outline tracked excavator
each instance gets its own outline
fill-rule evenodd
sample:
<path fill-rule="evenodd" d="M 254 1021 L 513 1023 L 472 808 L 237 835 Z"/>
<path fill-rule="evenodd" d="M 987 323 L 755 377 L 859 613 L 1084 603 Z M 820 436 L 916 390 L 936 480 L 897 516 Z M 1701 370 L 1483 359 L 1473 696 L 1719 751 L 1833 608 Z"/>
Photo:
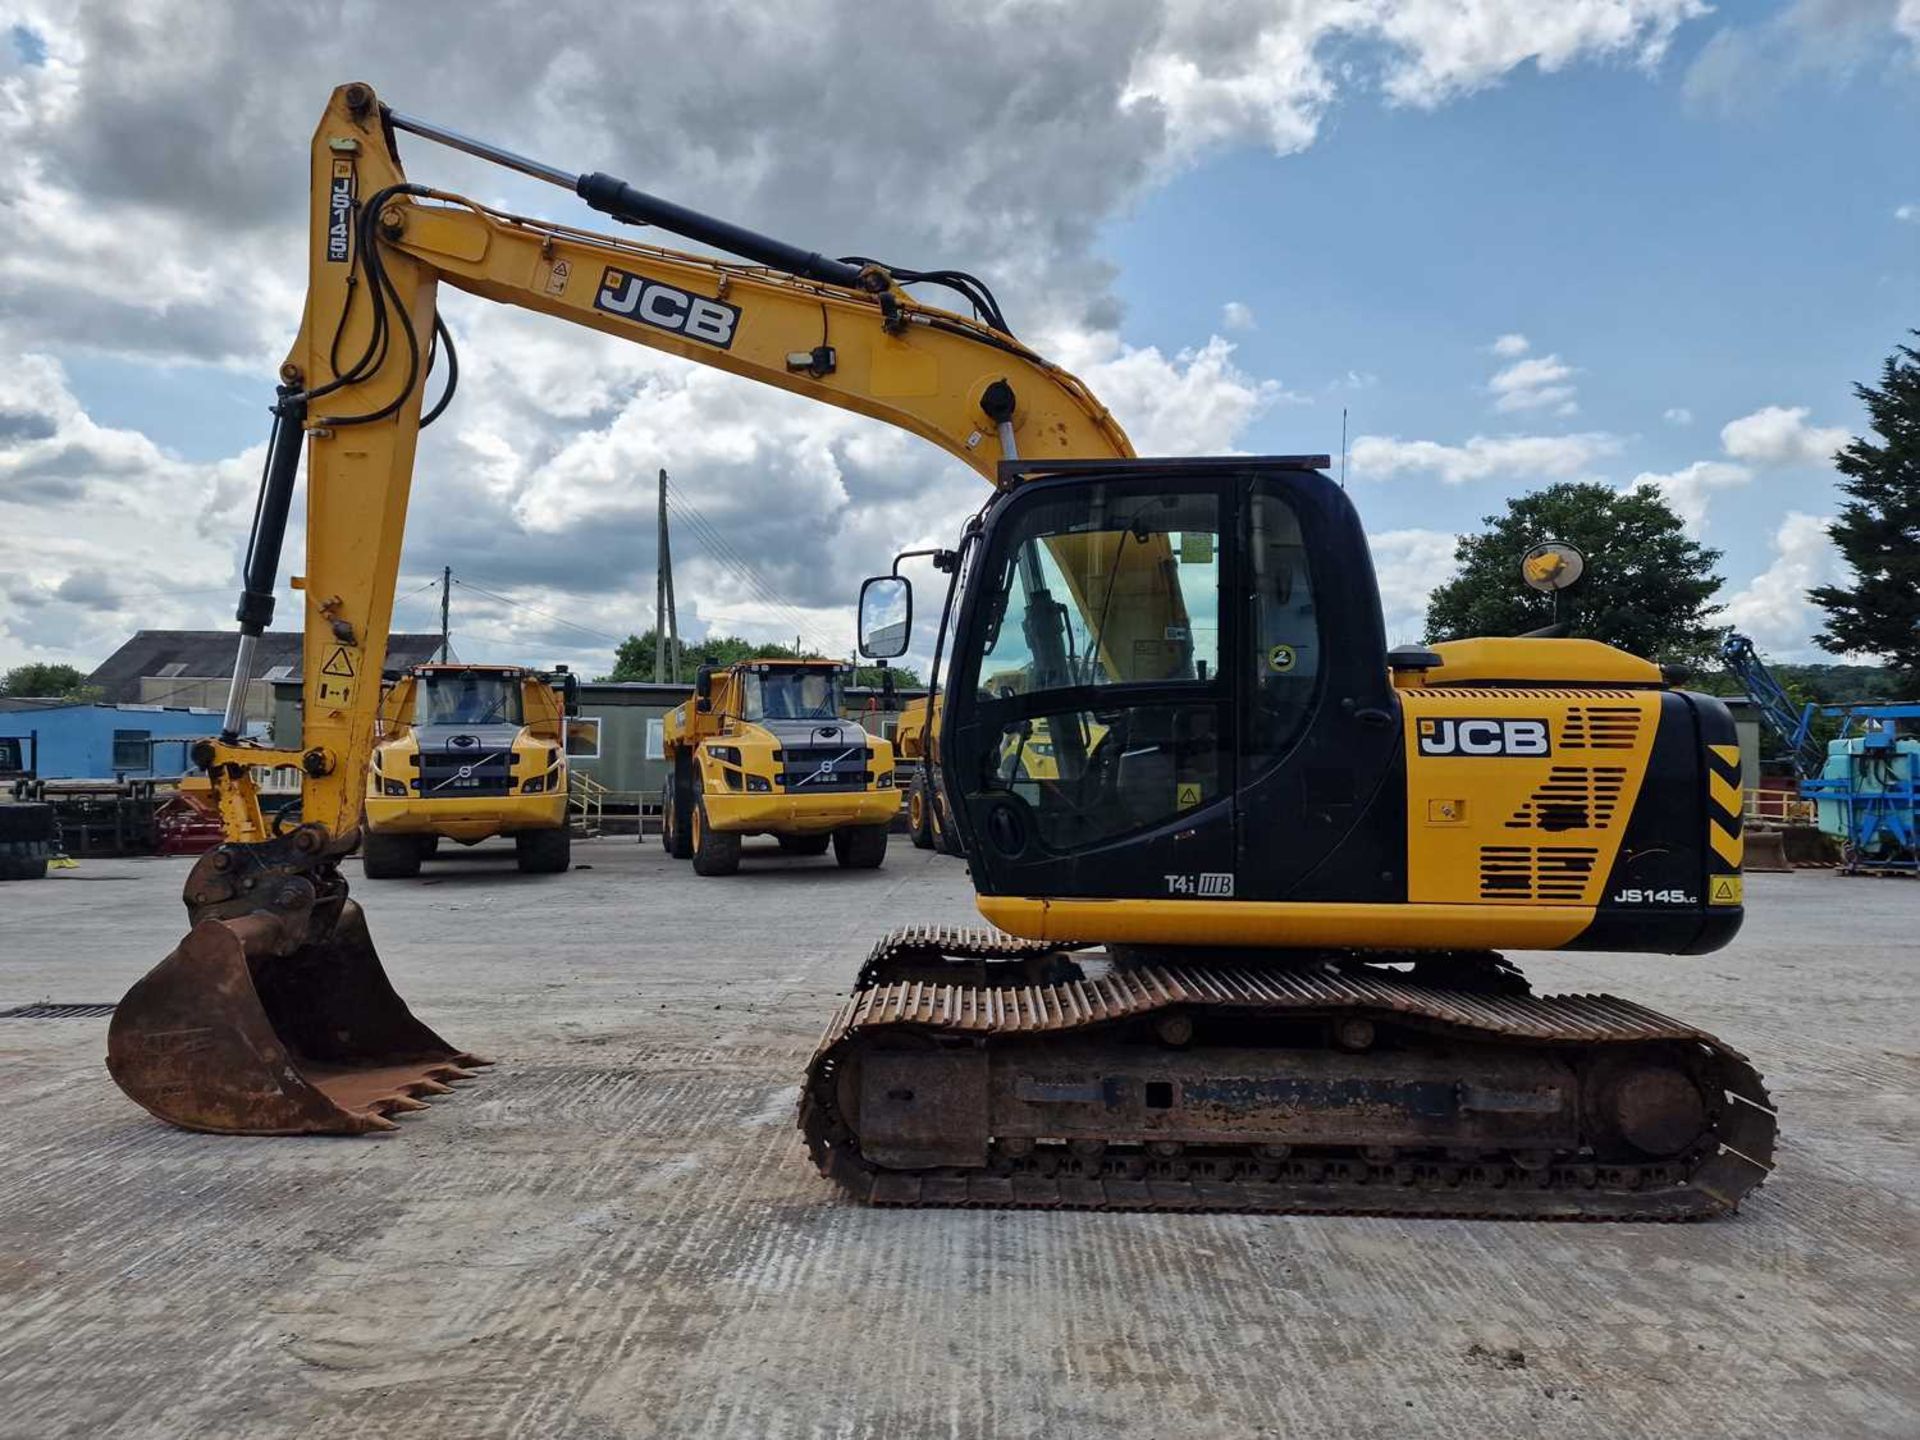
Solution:
<path fill-rule="evenodd" d="M 393 991 L 338 869 L 354 843 L 393 595 L 417 431 L 443 411 L 455 369 L 436 284 L 546 313 L 895 424 L 944 447 L 994 484 L 956 547 L 932 557 L 948 580 L 934 645 L 936 743 L 922 746 L 922 781 L 938 784 L 991 928 L 907 927 L 875 945 L 802 1077 L 798 1124 L 821 1172 L 872 1204 L 1333 1211 L 1551 1218 L 1686 1219 L 1731 1211 L 1771 1168 L 1775 1112 L 1744 1058 L 1697 1027 L 1611 996 L 1534 996 L 1501 948 L 1704 953 L 1727 943 L 1742 920 L 1735 732 L 1725 709 L 1649 663 L 1590 641 L 1493 638 L 1388 652 L 1367 545 L 1355 511 L 1317 456 L 1142 460 L 1087 387 L 1014 339 L 989 290 L 970 275 L 823 257 L 670 204 L 603 174 L 574 175 L 403 114 L 355 84 L 335 91 L 313 141 L 308 307 L 282 381 L 239 613 L 242 657 L 266 624 L 302 439 L 308 451 L 305 730 L 297 749 L 241 741 L 238 706 L 202 753 L 229 837 L 187 880 L 191 934 L 120 1005 L 108 1064 L 127 1093 L 176 1125 L 245 1134 L 371 1131 L 474 1072 L 474 1058 L 425 1029 Z M 566 188 L 614 219 L 670 231 L 741 260 L 710 259 L 516 215 L 406 180 L 395 149 L 399 132 L 440 142 Z M 862 645 L 875 659 L 903 653 L 913 598 L 896 572 L 862 589 Z M 270 834 L 251 788 L 250 767 L 285 762 L 305 771 L 300 824 Z M 910 292 L 931 284 L 959 293 L 973 314 L 933 307 Z M 439 353 L 449 385 L 423 415 L 427 373 Z"/>

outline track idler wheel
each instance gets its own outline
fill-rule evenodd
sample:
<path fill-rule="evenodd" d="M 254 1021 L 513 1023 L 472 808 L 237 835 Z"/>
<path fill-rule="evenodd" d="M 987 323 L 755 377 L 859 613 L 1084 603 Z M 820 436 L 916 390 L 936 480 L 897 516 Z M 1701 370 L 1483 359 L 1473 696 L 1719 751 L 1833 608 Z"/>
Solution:
<path fill-rule="evenodd" d="M 318 827 L 303 827 L 292 836 L 258 845 L 227 845 L 200 858 L 188 880 L 187 901 L 196 923 L 178 947 L 131 989 L 117 1007 L 109 1029 L 107 1067 L 122 1091 L 163 1121 L 191 1130 L 229 1134 L 355 1134 L 395 1128 L 394 1114 L 425 1108 L 425 1096 L 445 1093 L 485 1062 L 450 1045 L 414 1016 L 387 979 L 361 913 L 334 867 L 337 850 Z"/>

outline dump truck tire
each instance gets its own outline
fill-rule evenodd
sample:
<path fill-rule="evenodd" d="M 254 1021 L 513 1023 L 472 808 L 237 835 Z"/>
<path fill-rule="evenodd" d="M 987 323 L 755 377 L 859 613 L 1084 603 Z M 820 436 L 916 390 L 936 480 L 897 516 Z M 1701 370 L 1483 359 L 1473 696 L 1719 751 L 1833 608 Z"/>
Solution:
<path fill-rule="evenodd" d="M 783 852 L 805 856 L 817 856 L 825 854 L 831 841 L 830 833 L 815 835 L 783 835 L 776 837 Z"/>
<path fill-rule="evenodd" d="M 571 831 L 563 826 L 556 829 L 524 832 L 515 835 L 516 857 L 519 870 L 523 873 L 536 874 L 562 873 L 568 870 L 571 862 L 570 851 Z"/>
<path fill-rule="evenodd" d="M 844 827 L 832 832 L 832 843 L 837 863 L 844 869 L 878 869 L 882 864 L 886 853 L 889 826 L 879 825 Z"/>
<path fill-rule="evenodd" d="M 696 795 L 693 801 L 692 860 L 695 873 L 702 876 L 724 876 L 734 874 L 739 866 L 741 838 L 738 834 L 713 831 L 708 821 L 703 799 Z"/>
<path fill-rule="evenodd" d="M 673 774 L 669 776 L 663 795 L 663 842 L 672 858 L 684 860 L 691 859 L 694 852 L 691 834 L 691 788 L 683 790 L 683 772 L 691 767 L 676 755 Z"/>
<path fill-rule="evenodd" d="M 389 835 L 369 830 L 363 833 L 361 852 L 363 873 L 367 879 L 411 878 L 419 874 L 421 863 L 421 851 L 413 835 Z"/>
<path fill-rule="evenodd" d="M 916 773 L 909 784 L 907 815 L 910 840 L 915 848 L 929 851 L 934 845 L 931 809 L 928 801 L 924 775 Z"/>
<path fill-rule="evenodd" d="M 435 833 L 416 837 L 416 842 L 419 853 L 422 860 L 433 858 L 439 847 L 441 837 Z"/>

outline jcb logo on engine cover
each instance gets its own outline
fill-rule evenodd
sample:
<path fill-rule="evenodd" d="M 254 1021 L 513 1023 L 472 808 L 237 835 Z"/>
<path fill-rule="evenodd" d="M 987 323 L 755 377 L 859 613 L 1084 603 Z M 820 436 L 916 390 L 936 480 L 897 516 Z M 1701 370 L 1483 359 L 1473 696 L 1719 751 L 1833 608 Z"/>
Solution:
<path fill-rule="evenodd" d="M 593 303 L 600 310 L 725 349 L 731 346 L 740 313 L 739 308 L 721 301 L 688 293 L 672 286 L 608 266 Z"/>
<path fill-rule="evenodd" d="M 1548 722 L 1540 719 L 1432 719 L 1422 718 L 1417 727 L 1419 753 L 1426 756 L 1508 756 L 1537 757 L 1551 754 Z"/>

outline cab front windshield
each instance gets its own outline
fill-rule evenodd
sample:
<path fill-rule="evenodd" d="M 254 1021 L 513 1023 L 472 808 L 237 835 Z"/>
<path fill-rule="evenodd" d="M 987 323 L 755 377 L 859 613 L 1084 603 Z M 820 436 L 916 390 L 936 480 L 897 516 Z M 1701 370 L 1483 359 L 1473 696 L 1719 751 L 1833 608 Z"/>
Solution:
<path fill-rule="evenodd" d="M 522 724 L 520 687 L 517 683 L 502 676 L 465 672 L 432 673 L 420 678 L 420 723 L 430 725 Z"/>
<path fill-rule="evenodd" d="M 789 720 L 836 720 L 841 717 L 843 682 L 841 676 L 834 671 L 774 669 L 762 672 L 749 670 L 745 678 L 745 719 L 750 722 Z"/>

